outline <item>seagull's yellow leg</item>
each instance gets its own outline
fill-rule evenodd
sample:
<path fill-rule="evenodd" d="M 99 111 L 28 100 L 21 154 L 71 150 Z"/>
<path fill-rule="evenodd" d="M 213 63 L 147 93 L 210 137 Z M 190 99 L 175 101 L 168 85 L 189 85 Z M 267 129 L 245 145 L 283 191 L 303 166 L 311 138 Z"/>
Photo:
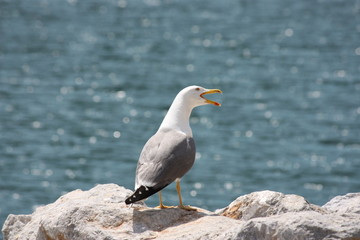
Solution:
<path fill-rule="evenodd" d="M 164 209 L 170 208 L 174 208 L 171 206 L 167 206 L 163 205 L 162 196 L 161 191 L 158 192 L 159 198 L 159 203 L 160 201 L 159 206 L 155 207 L 157 208 Z"/>
<path fill-rule="evenodd" d="M 180 181 L 178 178 L 176 181 L 176 189 L 178 194 L 179 200 L 179 205 L 178 207 L 185 210 L 191 211 L 195 211 L 198 209 L 194 208 L 191 208 L 193 207 L 183 205 L 181 193 Z"/>

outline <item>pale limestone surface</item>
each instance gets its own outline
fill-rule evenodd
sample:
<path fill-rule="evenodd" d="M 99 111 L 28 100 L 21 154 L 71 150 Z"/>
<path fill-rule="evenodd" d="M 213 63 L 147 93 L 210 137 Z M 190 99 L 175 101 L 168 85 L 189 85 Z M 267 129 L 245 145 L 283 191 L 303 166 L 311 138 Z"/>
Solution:
<path fill-rule="evenodd" d="M 157 209 L 149 208 L 143 203 L 135 204 L 131 207 L 125 205 L 124 200 L 132 191 L 114 184 L 106 184 L 97 186 L 87 191 L 76 190 L 62 196 L 54 203 L 37 208 L 32 215 L 9 215 L 2 229 L 4 240 L 21 240 L 25 239 L 34 240 L 94 240 L 102 239 L 107 240 L 130 239 L 249 239 L 354 239 L 360 239 L 360 193 L 349 194 L 336 197 L 322 207 L 308 203 L 303 197 L 295 195 L 286 195 L 281 193 L 269 191 L 256 192 L 239 197 L 228 206 L 215 212 L 200 209 L 196 212 L 179 209 Z"/>

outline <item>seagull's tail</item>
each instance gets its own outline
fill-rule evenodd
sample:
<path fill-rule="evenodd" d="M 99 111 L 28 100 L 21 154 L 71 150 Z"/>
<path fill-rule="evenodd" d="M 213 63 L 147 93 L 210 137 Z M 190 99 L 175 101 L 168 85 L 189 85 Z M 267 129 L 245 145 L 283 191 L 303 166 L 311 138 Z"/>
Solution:
<path fill-rule="evenodd" d="M 145 199 L 154 194 L 158 192 L 167 186 L 166 184 L 165 186 L 159 187 L 151 187 L 141 186 L 129 197 L 125 200 L 126 205 L 127 204 L 131 204 L 141 200 Z"/>

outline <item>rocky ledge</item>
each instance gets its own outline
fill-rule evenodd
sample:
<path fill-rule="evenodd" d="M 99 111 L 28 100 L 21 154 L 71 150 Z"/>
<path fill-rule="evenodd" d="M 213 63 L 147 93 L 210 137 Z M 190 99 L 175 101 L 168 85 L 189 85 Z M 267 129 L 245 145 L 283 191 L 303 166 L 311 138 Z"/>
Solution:
<path fill-rule="evenodd" d="M 196 211 L 187 211 L 175 208 L 162 210 L 149 208 L 143 203 L 135 204 L 131 207 L 125 205 L 123 200 L 133 192 L 115 184 L 106 184 L 97 186 L 88 191 L 76 190 L 66 194 L 53 203 L 39 208 L 31 215 L 9 215 L 2 228 L 4 240 L 26 239 L 47 240 L 95 240 L 104 239 L 108 240 L 127 239 L 249 239 L 307 239 L 360 239 L 360 193 L 352 193 L 342 196 L 337 196 L 321 207 L 308 203 L 303 197 L 295 195 L 286 195 L 281 193 L 269 191 L 256 192 L 239 197 L 226 208 L 211 212 L 200 208 Z"/>

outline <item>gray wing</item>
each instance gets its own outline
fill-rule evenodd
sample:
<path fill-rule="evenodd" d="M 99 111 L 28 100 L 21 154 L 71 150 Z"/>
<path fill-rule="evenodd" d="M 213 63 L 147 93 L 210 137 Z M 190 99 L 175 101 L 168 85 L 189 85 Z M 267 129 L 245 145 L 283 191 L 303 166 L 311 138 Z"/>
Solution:
<path fill-rule="evenodd" d="M 161 188 L 171 183 L 177 178 L 181 178 L 193 165 L 195 158 L 195 144 L 194 139 L 174 130 L 167 130 L 165 131 L 160 131 L 150 138 L 141 152 L 136 172 L 136 188 L 141 186 Z"/>

